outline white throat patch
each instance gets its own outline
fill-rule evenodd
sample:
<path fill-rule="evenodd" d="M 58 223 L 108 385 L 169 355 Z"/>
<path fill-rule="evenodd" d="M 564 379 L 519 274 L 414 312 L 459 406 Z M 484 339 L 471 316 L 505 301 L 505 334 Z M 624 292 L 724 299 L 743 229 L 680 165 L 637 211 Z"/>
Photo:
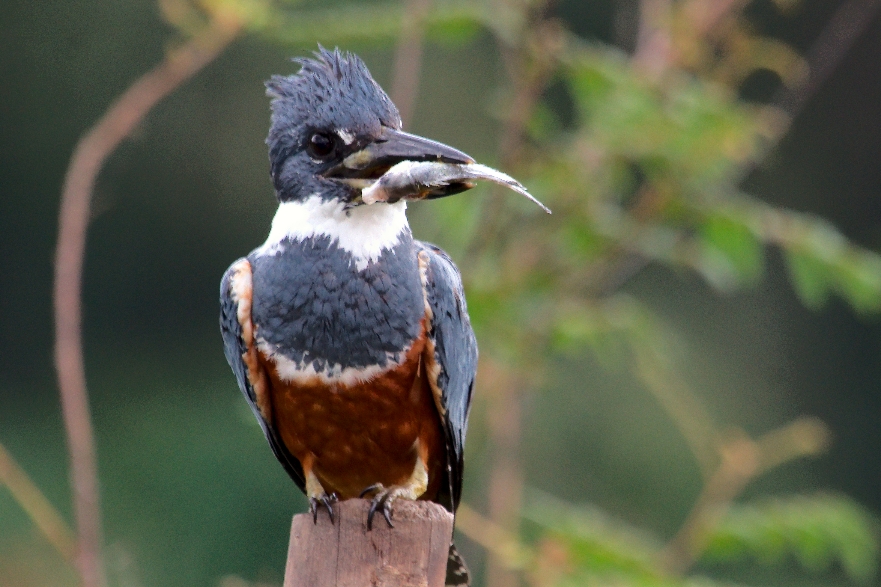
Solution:
<path fill-rule="evenodd" d="M 410 232 L 406 216 L 406 202 L 402 201 L 392 204 L 364 205 L 345 210 L 343 202 L 322 200 L 319 196 L 313 195 L 303 201 L 281 203 L 274 217 L 271 230 L 266 241 L 257 251 L 257 256 L 276 255 L 281 249 L 281 242 L 287 238 L 297 241 L 302 241 L 308 238 L 326 236 L 354 257 L 357 269 L 362 271 L 371 262 L 375 262 L 384 251 L 392 248 L 399 242 L 401 235 Z"/>

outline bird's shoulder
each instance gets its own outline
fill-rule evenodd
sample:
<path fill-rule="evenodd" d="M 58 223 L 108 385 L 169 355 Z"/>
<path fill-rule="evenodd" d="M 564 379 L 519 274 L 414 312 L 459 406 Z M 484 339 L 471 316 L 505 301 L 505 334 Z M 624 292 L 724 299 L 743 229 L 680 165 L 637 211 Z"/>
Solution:
<path fill-rule="evenodd" d="M 278 437 L 273 425 L 270 383 L 255 342 L 255 328 L 251 314 L 253 295 L 253 279 L 252 266 L 248 258 L 241 258 L 234 262 L 222 276 L 220 290 L 220 324 L 226 358 L 236 377 L 239 386 L 267 439 L 273 452 L 293 480 L 302 490 L 306 485 L 301 465 L 290 453 Z"/>
<path fill-rule="evenodd" d="M 226 358 L 235 374 L 241 390 L 259 419 L 266 421 L 270 420 L 268 399 L 265 388 L 265 376 L 257 360 L 255 344 L 255 330 L 251 315 L 253 296 L 253 279 L 251 262 L 246 258 L 241 258 L 234 262 L 226 271 L 221 279 L 220 296 L 221 313 L 220 324 Z"/>
<path fill-rule="evenodd" d="M 448 473 L 437 500 L 452 511 L 456 509 L 461 494 L 465 437 L 478 361 L 477 343 L 468 315 L 461 275 L 450 257 L 436 245 L 417 241 L 417 249 L 423 276 L 427 316 L 429 324 L 425 358 L 429 379 L 446 433 Z"/>
<path fill-rule="evenodd" d="M 428 304 L 432 311 L 436 308 L 441 309 L 447 314 L 436 318 L 460 321 L 462 326 L 470 331 L 470 321 L 467 311 L 467 305 L 460 271 L 451 258 L 444 250 L 434 244 L 422 241 L 414 241 L 422 272 L 423 286 L 426 292 Z"/>

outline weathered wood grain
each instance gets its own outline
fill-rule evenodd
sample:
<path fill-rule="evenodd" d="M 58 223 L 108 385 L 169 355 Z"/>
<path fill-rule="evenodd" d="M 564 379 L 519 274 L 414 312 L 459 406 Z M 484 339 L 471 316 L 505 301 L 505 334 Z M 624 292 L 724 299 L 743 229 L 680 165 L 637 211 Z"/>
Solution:
<path fill-rule="evenodd" d="M 393 517 L 394 528 L 389 528 L 380 514 L 375 515 L 373 529 L 368 532 L 366 523 L 369 501 L 360 498 L 334 504 L 336 519 L 332 526 L 326 511 L 322 509 L 315 525 L 311 514 L 300 514 L 293 517 L 284 587 L 443 587 L 449 546 L 453 527 L 453 516 L 437 503 L 423 502 L 396 501 Z"/>

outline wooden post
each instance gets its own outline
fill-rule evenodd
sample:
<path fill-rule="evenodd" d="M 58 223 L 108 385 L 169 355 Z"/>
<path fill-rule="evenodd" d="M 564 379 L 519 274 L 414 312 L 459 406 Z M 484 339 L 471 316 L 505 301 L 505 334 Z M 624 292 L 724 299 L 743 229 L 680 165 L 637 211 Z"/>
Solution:
<path fill-rule="evenodd" d="M 316 525 L 311 514 L 298 514 L 293 517 L 284 587 L 444 587 L 446 566 L 453 525 L 453 516 L 441 506 L 432 502 L 399 500 L 395 503 L 393 517 L 394 528 L 389 528 L 379 512 L 375 517 L 372 531 L 367 529 L 366 521 L 370 502 L 362 499 L 353 499 L 334 504 L 335 521 L 332 525 L 326 511 L 322 507 Z"/>

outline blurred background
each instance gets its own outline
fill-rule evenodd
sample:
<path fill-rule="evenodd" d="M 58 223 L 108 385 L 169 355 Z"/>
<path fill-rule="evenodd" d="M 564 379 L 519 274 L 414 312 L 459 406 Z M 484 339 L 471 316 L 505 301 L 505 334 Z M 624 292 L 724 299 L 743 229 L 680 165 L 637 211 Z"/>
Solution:
<path fill-rule="evenodd" d="M 264 142 L 269 111 L 262 81 L 298 70 L 287 58 L 307 55 L 320 44 L 357 52 L 402 110 L 407 130 L 445 142 L 517 177 L 555 212 L 550 218 L 518 196 L 484 187 L 446 200 L 410 205 L 413 233 L 446 249 L 461 268 L 482 355 L 466 455 L 465 495 L 456 538 L 480 585 L 876 585 L 881 484 L 881 348 L 881 175 L 881 2 L 873 0 L 701 0 L 272 2 L 251 0 L 163 0 L 34 2 L 6 0 L 0 5 L 0 247 L 5 265 L 0 322 L 0 480 L 21 468 L 67 523 L 74 528 L 67 448 L 53 361 L 52 273 L 61 186 L 75 143 L 125 90 L 168 55 L 226 30 L 219 55 L 155 106 L 106 161 L 94 189 L 84 272 L 84 352 L 100 474 L 107 584 L 114 587 L 281 585 L 291 516 L 307 506 L 269 450 L 223 358 L 217 323 L 219 278 L 228 265 L 264 241 L 275 207 Z M 0 586 L 77 585 L 76 568 L 44 537 L 16 494 L 0 484 Z"/>

